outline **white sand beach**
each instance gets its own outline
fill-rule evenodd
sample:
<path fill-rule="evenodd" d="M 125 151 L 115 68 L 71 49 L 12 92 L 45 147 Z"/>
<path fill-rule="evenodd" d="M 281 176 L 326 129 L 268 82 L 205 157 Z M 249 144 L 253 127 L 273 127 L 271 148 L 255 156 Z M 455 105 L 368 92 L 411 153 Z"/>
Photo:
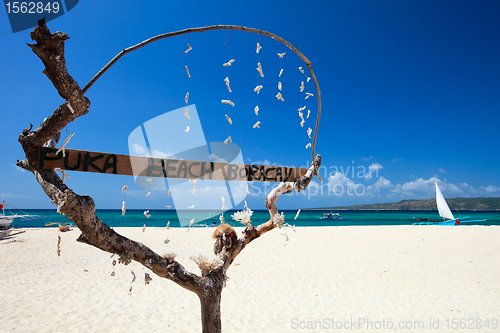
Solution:
<path fill-rule="evenodd" d="M 332 330 L 374 332 L 403 331 L 422 332 L 431 331 L 457 332 L 453 325 L 476 325 L 466 331 L 491 331 L 500 316 L 500 227 L 480 226 L 441 227 L 437 226 L 376 226 L 372 227 L 317 227 L 297 228 L 297 232 L 287 229 L 290 239 L 285 248 L 282 230 L 273 230 L 248 245 L 237 258 L 228 271 L 229 280 L 222 294 L 222 326 L 224 332 L 288 332 L 293 331 L 316 332 Z M 111 255 L 76 241 L 78 229 L 61 234 L 61 256 L 57 255 L 58 229 L 23 229 L 24 233 L 0 241 L 0 301 L 0 332 L 201 332 L 199 300 L 195 294 L 153 274 L 146 268 L 136 263 L 113 266 Z M 179 255 L 175 258 L 188 269 L 199 274 L 199 269 L 189 256 L 195 254 L 212 254 L 213 242 L 209 228 L 181 229 L 147 228 L 143 233 L 141 228 L 115 228 L 119 233 L 144 243 L 159 253 L 174 251 Z M 150 273 L 153 280 L 147 286 L 144 281 L 145 273 Z M 487 319 L 490 327 L 478 329 Z M 167 237 L 171 240 L 168 244 L 163 243 Z"/>

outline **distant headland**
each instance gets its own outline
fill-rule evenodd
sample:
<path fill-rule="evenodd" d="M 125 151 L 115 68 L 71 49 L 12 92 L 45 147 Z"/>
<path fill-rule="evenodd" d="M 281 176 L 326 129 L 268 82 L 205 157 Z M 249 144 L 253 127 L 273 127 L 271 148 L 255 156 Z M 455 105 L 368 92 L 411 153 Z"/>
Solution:
<path fill-rule="evenodd" d="M 394 203 L 381 203 L 358 205 L 315 208 L 319 210 L 437 210 L 436 199 L 432 198 L 433 199 L 415 200 L 410 199 L 408 200 L 404 200 Z M 486 198 L 482 197 L 470 198 L 459 198 L 450 198 L 446 200 L 451 210 L 500 210 L 500 197 L 490 197 Z"/>

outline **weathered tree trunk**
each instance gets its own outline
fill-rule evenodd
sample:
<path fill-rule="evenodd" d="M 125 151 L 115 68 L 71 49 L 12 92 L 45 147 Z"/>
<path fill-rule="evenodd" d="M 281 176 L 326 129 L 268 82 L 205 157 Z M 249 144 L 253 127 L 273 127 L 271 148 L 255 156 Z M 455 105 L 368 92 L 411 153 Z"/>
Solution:
<path fill-rule="evenodd" d="M 81 231 L 78 241 L 86 243 L 102 250 L 119 256 L 118 262 L 127 265 L 132 260 L 137 261 L 159 276 L 168 279 L 197 294 L 200 300 L 203 333 L 221 333 L 221 314 L 220 310 L 221 294 L 226 278 L 226 271 L 239 253 L 247 244 L 264 233 L 273 229 L 277 226 L 273 219 L 277 212 L 276 201 L 282 193 L 288 193 L 292 189 L 299 191 L 304 190 L 315 175 L 321 163 L 321 159 L 318 154 L 307 173 L 296 183 L 281 183 L 271 192 L 266 200 L 266 206 L 270 213 L 270 220 L 256 228 L 248 224 L 243 236 L 239 239 L 234 251 L 222 255 L 223 265 L 210 270 L 202 270 L 201 276 L 189 272 L 173 258 L 160 256 L 145 245 L 129 239 L 118 234 L 97 217 L 94 201 L 90 196 L 80 196 L 66 186 L 54 170 L 40 170 L 37 165 L 37 156 L 39 148 L 62 130 L 70 122 L 87 113 L 90 102 L 84 95 L 78 84 L 67 72 L 64 54 L 64 41 L 70 38 L 64 33 L 58 32 L 51 34 L 43 18 L 31 34 L 32 39 L 36 41 L 36 45 L 29 45 L 46 66 L 44 72 L 66 102 L 59 106 L 36 130 L 24 129 L 19 137 L 19 141 L 23 147 L 27 160 L 18 161 L 17 165 L 33 173 L 40 185 L 47 195 L 58 208 L 58 212 L 68 217 Z"/>
<path fill-rule="evenodd" d="M 221 310 L 220 312 L 221 296 L 222 290 L 224 286 L 223 277 L 223 270 L 219 269 L 212 272 L 212 273 L 205 277 L 207 280 L 204 287 L 203 294 L 199 295 L 201 309 L 202 333 L 216 333 L 221 332 Z"/>
<path fill-rule="evenodd" d="M 202 332 L 205 333 L 217 333 L 222 331 L 221 322 L 220 302 L 221 300 L 221 290 L 211 298 L 205 297 L 200 297 L 201 310 Z"/>

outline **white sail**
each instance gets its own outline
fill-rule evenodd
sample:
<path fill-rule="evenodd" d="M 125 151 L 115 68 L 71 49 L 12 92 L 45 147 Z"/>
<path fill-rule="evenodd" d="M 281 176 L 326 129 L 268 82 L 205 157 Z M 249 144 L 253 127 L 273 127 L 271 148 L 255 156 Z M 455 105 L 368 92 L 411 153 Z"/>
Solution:
<path fill-rule="evenodd" d="M 440 216 L 446 219 L 455 219 L 438 185 L 436 181 L 435 180 L 436 194 L 436 200 L 439 213 Z"/>

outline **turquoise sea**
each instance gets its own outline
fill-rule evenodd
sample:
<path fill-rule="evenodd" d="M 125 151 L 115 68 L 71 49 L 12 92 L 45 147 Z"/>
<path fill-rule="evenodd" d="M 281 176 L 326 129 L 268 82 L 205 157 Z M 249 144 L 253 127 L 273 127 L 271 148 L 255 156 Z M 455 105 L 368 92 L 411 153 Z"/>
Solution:
<path fill-rule="evenodd" d="M 298 218 L 294 220 L 297 210 L 284 210 L 285 221 L 291 225 L 302 226 L 354 226 L 377 225 L 411 225 L 414 221 L 413 216 L 427 218 L 438 219 L 437 211 L 337 211 L 346 220 L 318 220 L 317 218 L 331 211 L 311 210 L 302 210 Z M 141 227 L 145 224 L 149 227 L 165 227 L 170 220 L 170 227 L 180 227 L 175 210 L 150 210 L 150 219 L 146 218 L 143 214 L 144 210 L 135 210 L 129 209 L 123 217 L 120 210 L 97 210 L 97 216 L 111 227 Z M 66 217 L 57 213 L 55 209 L 49 210 L 31 210 L 15 211 L 11 213 L 37 215 L 37 219 L 15 219 L 13 226 L 17 228 L 37 228 L 44 227 L 48 223 L 59 223 L 70 222 Z M 476 224 L 483 225 L 500 225 L 500 211 L 460 211 L 453 212 L 456 218 L 466 216 L 470 216 L 475 219 L 487 219 L 487 221 Z M 197 225 L 203 226 L 218 222 L 220 212 L 210 211 L 194 211 L 189 211 L 193 218 L 206 219 Z M 258 225 L 270 219 L 267 209 L 253 212 L 252 221 L 253 225 Z M 234 226 L 244 226 L 238 222 L 232 220 L 231 216 L 236 211 L 226 211 L 224 215 L 226 222 Z"/>

